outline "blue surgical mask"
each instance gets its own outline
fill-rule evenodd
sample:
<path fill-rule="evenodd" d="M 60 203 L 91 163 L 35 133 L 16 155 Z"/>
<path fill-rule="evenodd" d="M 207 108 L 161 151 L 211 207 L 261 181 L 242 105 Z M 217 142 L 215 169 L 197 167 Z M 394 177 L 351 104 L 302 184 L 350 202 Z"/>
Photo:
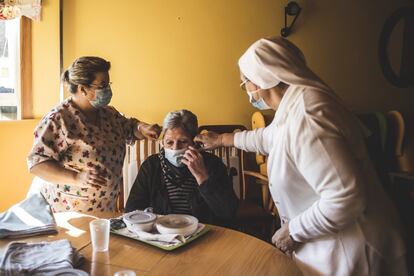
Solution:
<path fill-rule="evenodd" d="M 253 94 L 258 92 L 262 89 L 257 89 L 259 90 L 251 91 L 247 91 L 247 92 L 249 96 L 249 101 L 253 106 L 254 107 L 260 110 L 267 110 L 272 108 L 266 103 L 262 97 L 261 96 L 258 100 L 254 100 L 253 95 Z"/>
<path fill-rule="evenodd" d="M 181 161 L 186 150 L 187 150 L 186 148 L 178 150 L 175 150 L 164 148 L 165 153 L 165 157 L 170 163 L 176 167 L 182 167 L 186 165 L 181 162 Z"/>
<path fill-rule="evenodd" d="M 90 103 L 93 107 L 98 108 L 107 106 L 110 102 L 112 97 L 112 91 L 110 86 L 104 88 L 98 89 L 95 90 L 96 95 L 96 99 L 91 101 L 90 102 Z"/>
<path fill-rule="evenodd" d="M 252 106 L 260 110 L 268 110 L 272 108 L 270 107 L 266 104 L 266 103 L 263 98 L 258 99 L 260 100 L 255 101 L 252 103 L 250 104 L 254 105 Z"/>

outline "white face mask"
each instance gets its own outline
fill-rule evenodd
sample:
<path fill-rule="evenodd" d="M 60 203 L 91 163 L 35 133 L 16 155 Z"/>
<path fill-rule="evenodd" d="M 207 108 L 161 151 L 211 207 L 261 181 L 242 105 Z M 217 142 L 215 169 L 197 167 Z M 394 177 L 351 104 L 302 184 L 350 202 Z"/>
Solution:
<path fill-rule="evenodd" d="M 186 148 L 178 150 L 176 150 L 164 148 L 165 154 L 165 158 L 173 165 L 177 167 L 181 167 L 186 166 L 181 162 L 183 158 L 183 156 L 184 154 L 187 149 Z"/>
<path fill-rule="evenodd" d="M 254 100 L 253 95 L 254 93 L 258 93 L 261 89 L 256 89 L 258 90 L 251 91 L 247 91 L 247 92 L 249 96 L 249 101 L 253 106 L 254 107 L 260 110 L 267 110 L 272 108 L 266 103 L 262 97 L 261 96 L 258 100 Z"/>
<path fill-rule="evenodd" d="M 248 91 L 246 86 L 244 88 L 249 96 L 249 101 L 253 106 L 254 107 L 260 110 L 267 110 L 272 108 L 266 103 L 262 97 L 261 96 L 258 100 L 254 100 L 253 94 L 257 93 L 261 90 L 263 89 L 259 88 L 259 89 L 252 91 Z M 246 79 L 240 84 L 240 87 L 242 87 L 246 85 L 246 83 L 250 80 Z"/>

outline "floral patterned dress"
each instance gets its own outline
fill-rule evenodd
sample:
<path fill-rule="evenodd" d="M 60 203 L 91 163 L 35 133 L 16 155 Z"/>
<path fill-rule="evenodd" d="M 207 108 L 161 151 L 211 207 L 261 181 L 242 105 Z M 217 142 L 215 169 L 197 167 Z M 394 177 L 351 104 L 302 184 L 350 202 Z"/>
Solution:
<path fill-rule="evenodd" d="M 33 185 L 37 185 L 42 193 L 50 204 L 54 212 L 69 211 L 89 212 L 94 211 L 116 211 L 116 202 L 123 182 L 122 171 L 126 145 L 135 141 L 134 130 L 138 121 L 134 119 L 127 119 L 114 108 L 110 106 L 98 109 L 97 124 L 88 123 L 85 116 L 76 105 L 70 97 L 62 103 L 56 107 L 43 118 L 35 130 L 33 147 L 28 157 L 28 163 L 29 169 L 35 165 L 48 160 L 55 160 L 64 167 L 78 172 L 89 170 L 94 170 L 107 180 L 107 186 L 95 188 L 89 185 L 72 185 L 65 183 L 51 183 L 39 178 L 35 177 Z"/>

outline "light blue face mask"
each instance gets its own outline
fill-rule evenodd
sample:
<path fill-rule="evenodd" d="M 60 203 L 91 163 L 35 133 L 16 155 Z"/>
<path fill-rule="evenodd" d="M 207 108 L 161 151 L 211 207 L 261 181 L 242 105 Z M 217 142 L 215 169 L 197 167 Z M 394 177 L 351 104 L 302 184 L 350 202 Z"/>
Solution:
<path fill-rule="evenodd" d="M 96 98 L 97 99 L 90 101 L 90 103 L 93 107 L 98 108 L 107 106 L 110 102 L 113 94 L 110 86 L 108 86 L 108 87 L 94 90 L 96 94 Z"/>
<path fill-rule="evenodd" d="M 259 90 L 251 91 L 247 91 L 247 92 L 249 96 L 249 101 L 252 105 L 254 107 L 260 110 L 267 110 L 272 108 L 266 103 L 262 97 L 261 96 L 258 100 L 254 100 L 253 95 L 253 94 L 258 92 L 262 89 L 257 89 Z"/>
<path fill-rule="evenodd" d="M 183 156 L 184 154 L 187 149 L 186 148 L 178 150 L 175 150 L 164 148 L 165 153 L 165 157 L 170 163 L 176 167 L 182 167 L 186 165 L 181 162 L 183 158 Z"/>

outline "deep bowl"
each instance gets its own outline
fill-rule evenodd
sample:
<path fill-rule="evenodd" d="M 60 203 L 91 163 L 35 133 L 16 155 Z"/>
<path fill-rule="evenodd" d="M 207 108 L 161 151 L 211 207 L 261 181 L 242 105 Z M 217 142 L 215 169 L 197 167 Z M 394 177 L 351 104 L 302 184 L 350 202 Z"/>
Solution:
<path fill-rule="evenodd" d="M 189 215 L 175 214 L 171 214 L 158 218 L 155 224 L 157 229 L 159 233 L 164 234 L 178 234 L 186 236 L 190 235 L 196 232 L 198 225 L 198 219 L 194 217 Z"/>
<path fill-rule="evenodd" d="M 155 214 L 138 210 L 132 212 L 124 214 L 123 216 L 123 220 L 127 226 L 128 229 L 135 232 L 136 231 L 141 231 L 150 232 L 153 228 L 155 221 L 157 217 Z"/>

